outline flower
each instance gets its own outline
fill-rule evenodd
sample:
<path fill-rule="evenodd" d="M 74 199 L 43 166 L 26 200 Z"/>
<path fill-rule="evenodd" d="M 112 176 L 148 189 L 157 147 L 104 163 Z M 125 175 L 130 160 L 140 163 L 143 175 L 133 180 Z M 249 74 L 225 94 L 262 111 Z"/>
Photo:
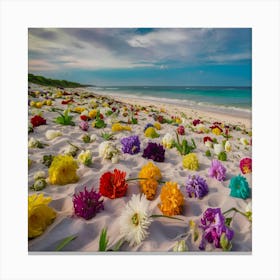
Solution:
<path fill-rule="evenodd" d="M 153 200 L 156 194 L 157 186 L 158 186 L 158 182 L 162 177 L 160 170 L 156 165 L 151 162 L 149 162 L 145 165 L 144 165 L 138 175 L 139 178 L 143 178 L 148 180 L 140 180 L 140 182 L 139 183 L 142 191 L 145 195 L 148 200 Z"/>
<path fill-rule="evenodd" d="M 89 125 L 87 121 L 83 121 L 83 120 L 79 123 L 79 127 L 84 131 L 88 131 L 89 127 Z"/>
<path fill-rule="evenodd" d="M 95 110 L 91 110 L 88 114 L 89 118 L 94 119 L 96 117 L 98 110 L 94 109 Z"/>
<path fill-rule="evenodd" d="M 226 141 L 225 144 L 224 148 L 226 152 L 230 152 L 232 149 L 231 143 L 228 141 Z"/>
<path fill-rule="evenodd" d="M 119 198 L 125 196 L 126 194 L 127 189 L 128 185 L 125 179 L 126 173 L 121 171 L 117 169 L 114 169 L 113 173 L 111 172 L 107 172 L 103 174 L 100 178 L 100 182 L 99 191 L 102 195 L 111 199 Z"/>
<path fill-rule="evenodd" d="M 112 132 L 122 131 L 124 130 L 131 131 L 131 127 L 129 126 L 124 126 L 119 123 L 114 123 L 112 126 Z"/>
<path fill-rule="evenodd" d="M 78 161 L 83 164 L 87 166 L 89 166 L 92 162 L 92 152 L 89 150 L 85 150 L 87 151 L 82 151 L 78 156 Z"/>
<path fill-rule="evenodd" d="M 99 156 L 100 156 L 104 159 L 111 159 L 113 163 L 114 163 L 118 162 L 119 158 L 119 151 L 114 144 L 108 141 L 104 141 L 106 142 L 102 142 L 99 146 Z"/>
<path fill-rule="evenodd" d="M 218 155 L 223 151 L 224 151 L 224 146 L 221 144 L 214 144 L 213 146 L 215 154 Z"/>
<path fill-rule="evenodd" d="M 46 173 L 43 171 L 37 171 L 34 175 L 34 180 L 37 180 L 42 178 L 46 178 Z"/>
<path fill-rule="evenodd" d="M 174 142 L 174 138 L 170 133 L 166 133 L 163 138 L 162 141 L 162 143 L 164 147 L 169 149 L 172 148 Z"/>
<path fill-rule="evenodd" d="M 203 230 L 203 235 L 199 248 L 202 250 L 206 249 L 205 248 L 205 242 L 207 241 L 210 243 L 214 243 L 215 247 L 217 248 L 221 248 L 221 240 L 222 236 L 224 240 L 225 236 L 227 241 L 233 240 L 232 239 L 234 234 L 233 230 L 232 230 L 225 225 L 225 220 L 224 216 L 223 216 L 220 208 L 208 208 L 203 214 L 201 219 L 201 223 L 199 227 Z"/>
<path fill-rule="evenodd" d="M 241 139 L 240 137 L 240 142 L 244 145 L 249 145 L 249 143 L 247 139 L 242 137 Z"/>
<path fill-rule="evenodd" d="M 158 138 L 159 136 L 159 135 L 154 128 L 155 127 L 148 127 L 145 131 L 145 136 L 149 138 Z"/>
<path fill-rule="evenodd" d="M 215 178 L 219 181 L 224 181 L 226 177 L 226 169 L 221 163 L 219 160 L 213 159 L 211 163 L 211 166 L 208 173 L 211 178 Z"/>
<path fill-rule="evenodd" d="M 51 140 L 57 137 L 62 135 L 62 133 L 58 130 L 47 130 L 45 134 L 45 137 L 46 135 L 47 140 Z"/>
<path fill-rule="evenodd" d="M 238 175 L 239 176 L 232 177 L 230 181 L 229 188 L 231 189 L 230 196 L 240 198 L 245 199 L 249 198 L 250 194 L 250 190 L 249 185 L 245 177 Z"/>
<path fill-rule="evenodd" d="M 44 197 L 43 194 L 33 194 L 28 197 L 28 238 L 32 238 L 36 237 L 40 235 L 44 232 L 48 225 L 52 223 L 56 216 L 56 213 L 53 208 L 49 207 L 48 204 L 53 200 L 49 197 Z"/>
<path fill-rule="evenodd" d="M 194 170 L 194 171 L 198 170 L 199 166 L 198 158 L 197 157 L 195 153 L 190 153 L 184 156 L 183 157 L 183 167 L 188 169 L 190 170 Z"/>
<path fill-rule="evenodd" d="M 36 179 L 34 183 L 31 187 L 31 189 L 35 191 L 39 191 L 43 189 L 47 186 L 47 182 L 46 182 L 45 178 L 40 178 Z"/>
<path fill-rule="evenodd" d="M 45 119 L 39 115 L 36 115 L 32 117 L 30 121 L 33 127 L 36 127 L 41 125 L 45 125 L 46 123 L 46 119 Z"/>
<path fill-rule="evenodd" d="M 29 139 L 28 146 L 30 148 L 43 148 L 44 146 L 40 141 L 32 137 Z"/>
<path fill-rule="evenodd" d="M 240 160 L 240 165 L 239 163 L 240 169 L 244 175 L 245 174 L 252 173 L 252 159 L 250 158 L 244 158 Z"/>
<path fill-rule="evenodd" d="M 186 190 L 188 194 L 189 197 L 202 198 L 209 192 L 209 189 L 205 179 L 201 177 L 198 175 L 192 175 L 194 176 L 189 175 L 188 178 L 186 185 Z"/>
<path fill-rule="evenodd" d="M 73 145 L 69 144 L 65 149 L 64 152 L 66 155 L 73 156 L 73 157 L 76 156 L 77 152 L 79 149 L 79 148 Z"/>
<path fill-rule="evenodd" d="M 200 119 L 197 119 L 193 120 L 193 125 L 196 126 L 201 123 Z"/>
<path fill-rule="evenodd" d="M 214 125 L 210 127 L 212 129 L 212 133 L 218 136 L 219 135 L 224 131 L 219 127 L 219 126 L 214 123 Z M 218 122 L 217 124 L 219 124 Z"/>
<path fill-rule="evenodd" d="M 87 220 L 91 219 L 93 217 L 102 210 L 104 210 L 104 205 L 103 200 L 100 200 L 101 196 L 101 194 L 96 192 L 93 187 L 89 192 L 84 186 L 84 191 L 80 191 L 78 194 L 74 194 L 73 198 L 73 202 L 74 212 L 78 217 L 81 217 Z"/>
<path fill-rule="evenodd" d="M 178 134 L 181 135 L 185 135 L 185 129 L 183 125 L 180 125 L 177 129 Z"/>
<path fill-rule="evenodd" d="M 79 179 L 76 173 L 77 169 L 78 169 L 78 165 L 72 156 L 66 155 L 59 155 L 55 156 L 49 168 L 49 178 L 50 184 L 65 185 L 65 184 L 74 183 L 78 181 Z"/>
<path fill-rule="evenodd" d="M 146 129 L 150 127 L 154 127 L 153 124 L 149 123 L 147 124 L 146 124 L 143 131 L 144 131 L 145 134 Z"/>
<path fill-rule="evenodd" d="M 252 202 L 250 201 L 246 206 L 245 210 L 245 214 L 250 222 L 251 220 L 252 222 Z"/>
<path fill-rule="evenodd" d="M 162 203 L 158 206 L 164 215 L 172 216 L 181 214 L 183 207 L 184 201 L 184 197 L 179 188 L 177 183 L 173 182 L 166 182 L 162 187 L 160 196 L 161 202 Z"/>
<path fill-rule="evenodd" d="M 134 135 L 126 138 L 122 138 L 121 140 L 122 148 L 123 153 L 127 153 L 133 155 L 131 154 L 136 154 L 140 152 L 140 141 L 138 135 Z"/>
<path fill-rule="evenodd" d="M 122 238 L 129 242 L 129 246 L 139 245 L 149 234 L 148 229 L 152 221 L 151 217 L 151 212 L 149 209 L 149 202 L 144 196 L 139 194 L 137 195 L 133 194 L 131 199 L 126 205 L 124 210 L 123 210 L 119 219 L 120 230 L 120 234 Z"/>
<path fill-rule="evenodd" d="M 188 246 L 187 248 L 185 240 L 180 240 L 179 242 L 178 240 L 173 248 L 173 252 L 184 252 L 188 250 Z"/>
<path fill-rule="evenodd" d="M 202 123 L 200 123 L 196 125 L 196 130 L 195 128 L 196 132 L 201 133 L 203 133 L 207 131 L 206 126 Z"/>
<path fill-rule="evenodd" d="M 203 138 L 203 141 L 206 147 L 211 148 L 213 147 L 213 141 L 211 137 L 207 136 Z"/>
<path fill-rule="evenodd" d="M 159 122 L 155 122 L 153 126 L 158 130 L 161 130 L 161 126 Z"/>
<path fill-rule="evenodd" d="M 165 151 L 164 147 L 160 144 L 149 142 L 146 148 L 144 149 L 142 157 L 146 158 L 151 159 L 157 162 L 164 162 L 165 156 Z"/>

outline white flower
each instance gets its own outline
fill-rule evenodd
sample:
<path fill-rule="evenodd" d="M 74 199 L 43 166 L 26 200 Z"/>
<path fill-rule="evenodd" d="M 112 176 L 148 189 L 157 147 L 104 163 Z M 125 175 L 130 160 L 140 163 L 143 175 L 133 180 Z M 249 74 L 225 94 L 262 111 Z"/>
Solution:
<path fill-rule="evenodd" d="M 247 139 L 242 137 L 241 139 L 240 137 L 240 142 L 244 145 L 249 145 L 249 143 Z"/>
<path fill-rule="evenodd" d="M 97 135 L 96 134 L 92 134 L 90 137 L 90 140 L 91 142 L 95 142 L 97 139 Z"/>
<path fill-rule="evenodd" d="M 207 140 L 205 143 L 205 146 L 209 148 L 212 148 L 213 147 L 213 143 L 211 141 Z"/>
<path fill-rule="evenodd" d="M 31 137 L 29 140 L 28 145 L 29 148 L 36 148 L 38 144 L 38 140 L 34 139 L 36 138 Z"/>
<path fill-rule="evenodd" d="M 119 157 L 120 156 L 116 155 L 112 157 L 111 160 L 113 164 L 120 162 L 119 161 Z"/>
<path fill-rule="evenodd" d="M 169 149 L 171 148 L 174 141 L 174 137 L 169 133 L 166 133 L 163 138 L 162 141 L 162 143 L 164 147 Z"/>
<path fill-rule="evenodd" d="M 37 171 L 34 175 L 34 180 L 37 180 L 41 178 L 46 178 L 46 173 L 43 171 Z"/>
<path fill-rule="evenodd" d="M 121 237 L 128 241 L 130 246 L 132 246 L 136 244 L 140 244 L 149 234 L 148 229 L 152 221 L 151 217 L 150 219 L 151 212 L 149 209 L 149 202 L 144 195 L 138 194 L 137 195 L 133 194 L 132 199 L 128 202 L 119 219 L 120 231 Z"/>
<path fill-rule="evenodd" d="M 198 132 L 205 132 L 206 130 L 206 126 L 204 124 L 200 123 L 195 126 L 195 130 Z"/>
<path fill-rule="evenodd" d="M 231 143 L 228 141 L 226 141 L 225 146 L 225 150 L 226 152 L 230 152 L 232 148 Z"/>
<path fill-rule="evenodd" d="M 188 248 L 186 244 L 185 240 L 180 240 L 179 242 L 178 240 L 173 248 L 173 251 L 176 252 L 184 252 L 188 250 Z"/>
<path fill-rule="evenodd" d="M 118 159 L 119 151 L 114 144 L 108 141 L 104 141 L 106 142 L 102 142 L 99 146 L 99 156 L 100 156 L 104 159 L 112 159 L 112 162 L 118 162 Z"/>
<path fill-rule="evenodd" d="M 92 162 L 92 152 L 89 150 L 85 150 L 87 151 L 82 151 L 78 156 L 78 158 L 77 158 L 79 162 L 87 166 L 89 166 Z"/>
<path fill-rule="evenodd" d="M 47 130 L 45 134 L 45 137 L 46 135 L 47 140 L 51 140 L 57 137 L 62 135 L 62 133 L 58 130 Z"/>
<path fill-rule="evenodd" d="M 75 156 L 78 150 L 78 148 L 77 148 L 72 145 L 68 145 L 65 150 L 64 152 L 65 154 Z"/>
<path fill-rule="evenodd" d="M 222 144 L 215 144 L 213 145 L 215 154 L 218 155 L 223 151 L 224 151 L 224 148 Z"/>
<path fill-rule="evenodd" d="M 88 116 L 89 112 L 87 110 L 83 110 L 85 111 L 82 111 L 80 115 L 82 116 L 83 115 Z"/>

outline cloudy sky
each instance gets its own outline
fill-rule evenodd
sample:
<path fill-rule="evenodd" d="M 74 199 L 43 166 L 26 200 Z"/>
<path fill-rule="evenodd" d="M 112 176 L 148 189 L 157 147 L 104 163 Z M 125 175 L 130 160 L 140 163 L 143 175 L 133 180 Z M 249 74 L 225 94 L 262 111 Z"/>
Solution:
<path fill-rule="evenodd" d="M 161 28 L 106 28 L 102 29 L 94 28 L 90 29 L 82 28 L 62 28 L 56 29 L 30 28 L 28 34 L 28 49 L 29 73 L 38 74 L 52 78 L 65 79 L 78 82 L 97 85 L 217 85 L 250 86 L 251 82 L 252 61 L 251 30 L 245 28 L 219 29 Z"/>

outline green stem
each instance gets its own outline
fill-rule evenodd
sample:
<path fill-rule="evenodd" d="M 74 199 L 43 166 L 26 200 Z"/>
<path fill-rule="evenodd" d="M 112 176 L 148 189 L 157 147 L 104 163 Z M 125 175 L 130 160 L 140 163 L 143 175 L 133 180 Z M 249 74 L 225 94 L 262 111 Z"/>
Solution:
<path fill-rule="evenodd" d="M 143 180 L 148 180 L 148 178 L 129 178 L 131 179 L 126 179 L 126 182 L 132 181 Z"/>
<path fill-rule="evenodd" d="M 179 218 L 165 215 L 151 215 L 150 218 L 161 218 L 162 217 L 167 218 L 174 219 L 182 221 L 184 221 L 184 220 Z"/>
<path fill-rule="evenodd" d="M 238 208 L 233 207 L 228 210 L 222 213 L 224 215 L 232 211 L 234 211 L 246 217 L 247 218 L 246 214 L 237 209 Z"/>
<path fill-rule="evenodd" d="M 72 146 L 79 150 L 83 150 L 81 148 L 73 144 L 69 141 L 66 142 L 68 143 Z"/>

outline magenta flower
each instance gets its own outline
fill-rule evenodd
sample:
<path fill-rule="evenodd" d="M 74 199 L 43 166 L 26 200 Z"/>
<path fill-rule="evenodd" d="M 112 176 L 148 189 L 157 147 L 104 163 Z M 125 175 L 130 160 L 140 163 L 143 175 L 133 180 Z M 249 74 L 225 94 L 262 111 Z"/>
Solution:
<path fill-rule="evenodd" d="M 88 192 L 85 186 L 84 191 L 79 192 L 78 194 L 74 194 L 73 199 L 74 213 L 79 217 L 81 217 L 87 220 L 92 218 L 93 217 L 99 212 L 104 209 L 104 207 L 103 200 L 100 200 L 101 196 L 101 194 L 96 192 L 93 188 L 89 191 Z"/>
<path fill-rule="evenodd" d="M 88 131 L 89 127 L 89 125 L 87 121 L 81 121 L 79 125 L 80 128 L 84 131 Z"/>
<path fill-rule="evenodd" d="M 164 147 L 160 144 L 149 142 L 146 148 L 144 149 L 142 157 L 146 158 L 151 159 L 157 162 L 164 162 L 165 156 L 165 151 Z"/>
<path fill-rule="evenodd" d="M 185 131 L 184 126 L 180 125 L 177 129 L 178 134 L 181 135 L 185 135 Z"/>
<path fill-rule="evenodd" d="M 211 163 L 211 166 L 208 173 L 211 178 L 215 178 L 219 181 L 224 181 L 226 178 L 226 169 L 221 163 L 219 160 L 213 159 Z"/>

